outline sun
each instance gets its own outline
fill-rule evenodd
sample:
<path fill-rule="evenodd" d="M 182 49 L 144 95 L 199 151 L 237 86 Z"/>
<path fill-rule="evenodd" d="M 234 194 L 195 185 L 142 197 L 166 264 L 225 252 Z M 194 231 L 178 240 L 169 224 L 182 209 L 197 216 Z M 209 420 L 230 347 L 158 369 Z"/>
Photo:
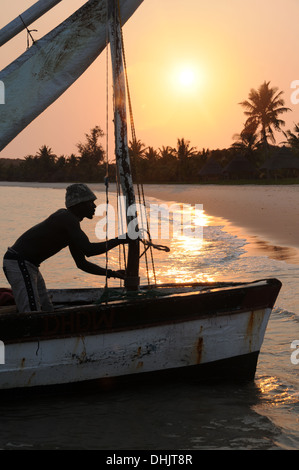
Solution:
<path fill-rule="evenodd" d="M 172 73 L 172 80 L 174 88 L 177 92 L 186 93 L 193 93 L 199 90 L 202 84 L 203 74 L 200 66 L 194 63 L 195 64 L 178 64 L 173 68 Z"/>
<path fill-rule="evenodd" d="M 196 73 L 195 75 L 195 70 L 191 68 L 184 68 L 179 72 L 178 77 L 179 84 L 183 87 L 188 88 L 194 85 L 195 83 Z"/>

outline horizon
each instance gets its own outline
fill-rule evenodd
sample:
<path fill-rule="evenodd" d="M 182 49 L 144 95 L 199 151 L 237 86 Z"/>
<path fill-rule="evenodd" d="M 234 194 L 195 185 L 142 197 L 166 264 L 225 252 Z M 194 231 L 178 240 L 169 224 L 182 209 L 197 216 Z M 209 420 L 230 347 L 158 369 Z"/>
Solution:
<path fill-rule="evenodd" d="M 282 130 L 292 130 L 299 119 L 296 89 L 299 77 L 293 55 L 299 44 L 296 23 L 299 7 L 295 0 L 286 0 L 283 5 L 277 0 L 252 1 L 230 0 L 223 5 L 223 0 L 212 0 L 208 2 L 168 0 L 145 0 L 124 27 L 124 39 L 129 81 L 137 139 L 154 148 L 165 146 L 176 147 L 177 139 L 182 137 L 199 150 L 229 148 L 234 141 L 233 136 L 240 133 L 246 119 L 243 108 L 237 103 L 247 99 L 251 88 L 257 89 L 264 81 L 270 81 L 270 86 L 282 91 L 285 105 L 293 111 L 281 116 L 286 123 Z M 92 128 L 98 125 L 106 132 L 106 55 L 105 50 L 71 88 L 20 133 L 0 154 L 0 158 L 23 158 L 27 155 L 36 153 L 41 146 L 46 145 L 57 155 L 68 156 L 76 152 L 76 145 L 83 141 Z M 32 25 L 34 38 L 38 39 L 55 27 L 86 2 L 86 0 L 72 0 L 72 4 L 63 1 Z M 26 50 L 26 31 L 22 33 L 1 48 L 0 60 L 1 70 Z M 16 0 L 12 3 L 7 0 L 2 0 L 1 28 L 36 2 L 36 0 Z M 111 77 L 109 72 L 109 102 L 108 133 L 109 159 L 112 160 L 114 136 L 112 122 Z M 282 133 L 275 133 L 277 146 L 285 140 Z M 128 140 L 131 140 L 131 133 L 128 127 Z M 105 137 L 101 142 L 105 149 Z"/>

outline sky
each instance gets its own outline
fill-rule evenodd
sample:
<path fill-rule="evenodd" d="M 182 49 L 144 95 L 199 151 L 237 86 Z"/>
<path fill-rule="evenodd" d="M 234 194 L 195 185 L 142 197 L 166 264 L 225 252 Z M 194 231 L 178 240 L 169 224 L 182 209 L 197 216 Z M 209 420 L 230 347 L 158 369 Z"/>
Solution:
<path fill-rule="evenodd" d="M 286 122 L 285 130 L 294 128 L 294 123 L 299 122 L 299 85 L 291 89 L 293 81 L 299 80 L 299 35 L 298 30 L 299 0 L 174 0 L 145 0 L 124 27 L 124 38 L 129 82 L 137 139 L 156 149 L 166 146 L 176 147 L 178 138 L 184 138 L 199 150 L 205 149 L 228 148 L 234 141 L 233 136 L 241 132 L 246 119 L 243 108 L 237 103 L 247 99 L 251 88 L 257 89 L 265 80 L 282 91 L 285 105 L 293 110 L 283 117 Z M 112 112 L 106 113 L 106 54 L 102 53 L 77 82 L 15 138 L 0 154 L 0 158 L 23 158 L 28 154 L 34 155 L 42 145 L 48 145 L 57 156 L 76 153 L 78 142 L 85 142 L 85 134 L 98 124 L 106 133 L 106 124 L 108 120 L 109 157 L 113 158 L 113 135 Z M 84 4 L 87 0 L 64 0 L 29 28 L 39 30 L 33 33 L 35 39 L 39 39 Z M 0 70 L 5 67 L 26 50 L 27 33 L 23 32 L 0 49 Z M 36 0 L 1 0 L 0 29 L 36 2 Z M 277 145 L 285 140 L 281 132 L 277 137 Z M 109 80 L 109 91 L 112 86 Z"/>

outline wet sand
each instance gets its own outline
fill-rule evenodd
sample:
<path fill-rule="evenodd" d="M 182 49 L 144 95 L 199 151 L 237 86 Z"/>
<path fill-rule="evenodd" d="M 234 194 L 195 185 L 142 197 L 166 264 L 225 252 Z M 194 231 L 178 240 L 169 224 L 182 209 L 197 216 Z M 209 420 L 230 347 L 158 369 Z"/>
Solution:
<path fill-rule="evenodd" d="M 271 257 L 275 259 L 292 260 L 297 263 L 299 259 L 299 185 L 281 186 L 262 186 L 250 185 L 246 186 L 192 185 L 146 185 L 146 195 L 168 201 L 180 202 L 187 204 L 203 204 L 203 208 L 206 214 L 224 219 L 230 230 L 240 236 L 245 236 L 252 245 L 252 249 L 261 250 L 271 253 Z"/>

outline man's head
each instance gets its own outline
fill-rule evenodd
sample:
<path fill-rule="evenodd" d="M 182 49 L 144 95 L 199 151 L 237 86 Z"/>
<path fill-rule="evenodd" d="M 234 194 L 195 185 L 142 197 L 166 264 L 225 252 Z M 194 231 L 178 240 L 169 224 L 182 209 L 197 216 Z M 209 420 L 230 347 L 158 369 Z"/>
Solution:
<path fill-rule="evenodd" d="M 86 217 L 91 219 L 94 214 L 96 205 L 93 203 L 97 199 L 95 195 L 89 188 L 86 184 L 76 183 L 67 187 L 66 190 L 65 203 L 66 207 L 74 212 L 82 218 Z"/>

